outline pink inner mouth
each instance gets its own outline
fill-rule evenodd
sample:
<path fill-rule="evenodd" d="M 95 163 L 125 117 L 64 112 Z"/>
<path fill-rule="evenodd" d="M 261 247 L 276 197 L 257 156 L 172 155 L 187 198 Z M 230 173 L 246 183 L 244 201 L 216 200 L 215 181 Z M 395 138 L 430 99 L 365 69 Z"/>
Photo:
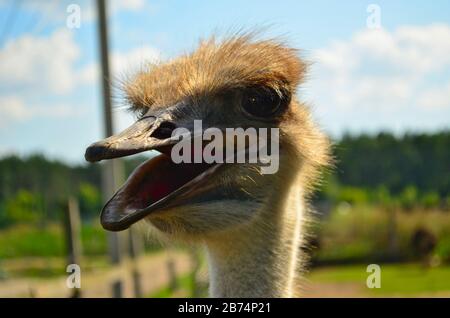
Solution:
<path fill-rule="evenodd" d="M 170 194 L 189 182 L 212 166 L 212 164 L 200 163 L 185 163 L 175 164 L 166 154 L 162 154 L 147 161 L 135 170 L 127 182 L 127 186 L 124 190 L 131 202 L 128 202 L 128 207 L 135 210 L 143 209 L 157 202 Z"/>

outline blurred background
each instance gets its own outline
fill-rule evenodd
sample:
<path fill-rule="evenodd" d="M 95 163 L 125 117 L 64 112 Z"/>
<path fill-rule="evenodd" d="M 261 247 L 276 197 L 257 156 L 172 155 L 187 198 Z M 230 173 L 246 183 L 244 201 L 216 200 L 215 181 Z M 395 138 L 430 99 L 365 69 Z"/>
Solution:
<path fill-rule="evenodd" d="M 314 117 L 335 142 L 336 169 L 324 175 L 325 181 L 313 199 L 317 222 L 311 225 L 308 252 L 313 255 L 303 294 L 314 297 L 450 297 L 450 3 L 446 1 L 289 1 L 238 1 L 106 0 L 107 38 L 99 30 L 102 20 L 95 0 L 66 1 L 0 0 L 0 297 L 185 297 L 206 296 L 207 270 L 202 251 L 185 246 L 164 246 L 150 237 L 139 227 L 119 235 L 109 234 L 99 225 L 99 212 L 112 189 L 105 186 L 106 175 L 114 170 L 118 180 L 128 175 L 143 159 L 140 155 L 116 162 L 114 166 L 85 163 L 83 157 L 86 146 L 107 134 L 104 112 L 105 102 L 102 62 L 108 60 L 113 84 L 147 61 L 169 59 L 196 47 L 199 38 L 217 31 L 264 26 L 268 37 L 281 35 L 292 45 L 302 49 L 301 55 L 313 63 L 307 82 L 300 87 L 299 97 L 311 104 Z M 134 118 L 125 111 L 120 92 L 113 89 L 111 127 L 115 132 L 125 128 Z M 381 269 L 381 288 L 367 288 L 368 264 L 378 264 Z M 81 289 L 67 288 L 75 272 L 66 265 L 77 263 L 81 269 Z"/>

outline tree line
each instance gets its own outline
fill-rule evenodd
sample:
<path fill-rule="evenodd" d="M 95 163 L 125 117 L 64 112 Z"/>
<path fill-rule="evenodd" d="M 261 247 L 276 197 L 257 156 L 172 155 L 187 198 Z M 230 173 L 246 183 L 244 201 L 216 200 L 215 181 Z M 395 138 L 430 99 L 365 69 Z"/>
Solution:
<path fill-rule="evenodd" d="M 406 207 L 420 204 L 426 207 L 446 206 L 450 205 L 450 130 L 433 134 L 408 134 L 398 137 L 388 133 L 382 133 L 375 135 L 346 135 L 334 144 L 335 167 L 326 174 L 322 189 L 314 200 L 323 200 L 386 204 L 395 201 Z M 35 154 L 25 157 L 10 155 L 0 158 L 0 228 L 18 222 L 28 222 L 43 223 L 59 218 L 69 195 L 74 196 L 79 200 L 82 216 L 86 218 L 97 216 L 102 205 L 101 190 L 101 164 L 90 164 L 70 165 L 59 161 L 47 159 L 44 155 Z M 126 173 L 128 174 L 143 160 L 142 156 L 124 160 Z"/>

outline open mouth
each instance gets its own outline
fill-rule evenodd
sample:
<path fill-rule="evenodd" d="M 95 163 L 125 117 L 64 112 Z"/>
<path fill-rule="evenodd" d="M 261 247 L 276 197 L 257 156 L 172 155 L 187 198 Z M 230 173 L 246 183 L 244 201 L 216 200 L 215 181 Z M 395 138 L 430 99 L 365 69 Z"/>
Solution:
<path fill-rule="evenodd" d="M 101 221 L 104 228 L 113 231 L 119 231 L 127 228 L 134 223 L 155 212 L 163 207 L 170 205 L 173 199 L 178 196 L 194 190 L 222 165 L 220 164 L 194 163 L 174 163 L 169 155 L 165 153 L 162 153 L 149 159 L 134 170 L 125 183 L 108 202 L 102 210 Z"/>
<path fill-rule="evenodd" d="M 169 121 L 172 110 L 169 109 L 160 114 L 144 116 L 122 132 L 92 144 L 86 149 L 85 160 L 92 162 L 122 157 L 151 150 L 157 150 L 160 154 L 146 161 L 135 169 L 124 184 L 105 205 L 101 213 L 101 223 L 104 228 L 111 231 L 121 231 L 151 214 L 163 211 L 187 202 L 192 199 L 209 200 L 216 187 L 217 182 L 209 177 L 225 164 L 223 163 L 199 163 L 195 163 L 195 159 L 202 153 L 209 141 L 203 141 L 198 150 L 195 143 L 190 142 L 196 138 L 195 130 L 181 133 L 174 128 L 179 127 L 175 122 Z M 182 162 L 178 164 L 178 156 L 172 157 L 172 151 L 176 145 L 182 146 Z M 191 151 L 184 153 L 184 146 L 191 147 Z M 218 150 L 217 154 L 220 158 L 222 151 Z M 187 144 L 178 144 L 181 142 L 187 142 Z M 185 159 L 184 154 L 189 157 Z"/>
<path fill-rule="evenodd" d="M 96 162 L 107 159 L 122 157 L 151 150 L 157 150 L 160 154 L 146 161 L 134 170 L 125 183 L 104 206 L 101 215 L 101 223 L 104 228 L 111 231 L 122 231 L 152 213 L 177 204 L 178 198 L 183 195 L 189 196 L 196 193 L 200 185 L 205 187 L 209 176 L 217 170 L 223 164 L 191 163 L 175 163 L 171 157 L 172 148 L 179 142 L 182 135 L 174 135 L 173 130 L 178 126 L 171 122 L 163 119 L 164 114 L 159 116 L 148 115 L 140 119 L 122 132 L 90 145 L 86 150 L 85 159 L 90 162 Z"/>

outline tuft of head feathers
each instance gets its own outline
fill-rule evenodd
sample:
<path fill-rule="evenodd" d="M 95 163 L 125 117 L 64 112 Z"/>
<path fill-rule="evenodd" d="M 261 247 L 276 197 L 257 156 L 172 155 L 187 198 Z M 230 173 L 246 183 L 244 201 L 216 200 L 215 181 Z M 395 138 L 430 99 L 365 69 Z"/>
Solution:
<path fill-rule="evenodd" d="M 167 106 L 187 97 L 194 99 L 201 96 L 209 96 L 227 89 L 244 88 L 253 85 L 263 85 L 277 89 L 287 88 L 293 93 L 302 81 L 306 70 L 307 64 L 298 58 L 297 50 L 284 45 L 281 41 L 273 40 L 257 40 L 255 33 L 248 33 L 233 36 L 221 41 L 214 37 L 200 41 L 198 48 L 194 52 L 183 55 L 166 63 L 148 65 L 145 70 L 140 71 L 125 87 L 128 101 L 135 107 Z"/>

